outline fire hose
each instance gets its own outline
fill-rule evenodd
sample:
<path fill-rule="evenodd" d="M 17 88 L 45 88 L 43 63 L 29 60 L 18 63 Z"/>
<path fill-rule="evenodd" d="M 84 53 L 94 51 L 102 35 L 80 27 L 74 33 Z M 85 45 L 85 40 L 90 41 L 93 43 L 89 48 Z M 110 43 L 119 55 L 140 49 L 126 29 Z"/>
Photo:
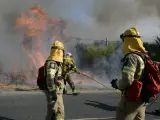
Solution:
<path fill-rule="evenodd" d="M 93 80 L 101 85 L 109 90 L 114 92 L 118 94 L 121 94 L 116 91 L 107 87 L 107 86 L 103 84 L 94 78 L 87 74 L 83 72 L 80 72 L 80 74 L 85 76 Z M 157 95 L 157 98 L 150 103 L 147 107 L 146 110 L 152 106 L 153 104 L 157 102 L 158 98 L 160 98 L 160 94 L 158 97 Z"/>
<path fill-rule="evenodd" d="M 109 90 L 114 92 L 118 94 L 121 94 L 109 88 L 94 78 L 83 72 L 80 72 L 80 74 L 85 76 L 95 81 Z M 160 98 L 160 94 L 159 94 L 156 99 L 151 102 L 147 107 L 146 110 L 152 106 L 153 104 L 157 102 L 158 98 Z"/>
<path fill-rule="evenodd" d="M 84 72 L 80 72 L 79 74 L 80 74 L 87 77 L 96 82 L 104 87 L 108 90 L 112 91 L 118 94 L 119 96 L 120 94 L 120 93 L 114 90 L 109 88 L 105 85 L 97 80 L 91 76 Z M 72 73 L 68 73 L 71 74 L 75 72 L 70 72 Z"/>

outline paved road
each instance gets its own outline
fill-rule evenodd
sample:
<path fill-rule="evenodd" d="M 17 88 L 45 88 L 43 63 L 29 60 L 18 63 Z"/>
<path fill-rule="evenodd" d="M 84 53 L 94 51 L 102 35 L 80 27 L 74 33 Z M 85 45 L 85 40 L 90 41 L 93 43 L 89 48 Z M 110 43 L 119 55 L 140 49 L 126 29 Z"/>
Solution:
<path fill-rule="evenodd" d="M 13 93 L 15 92 L 11 93 L 0 93 L 0 120 L 44 120 L 44 119 L 46 112 L 46 99 L 44 94 L 42 93 L 36 92 L 32 93 L 22 92 Z M 66 95 L 64 97 L 66 114 L 67 120 L 73 119 L 88 118 L 99 118 L 114 117 L 115 115 L 115 111 L 116 107 L 115 106 L 119 99 L 119 97 L 113 94 L 107 93 L 83 93 L 78 96 Z M 160 116 L 156 115 L 147 114 L 147 116 L 146 120 L 160 120 Z M 160 109 L 160 103 L 156 103 L 148 110 L 151 111 L 159 107 Z"/>

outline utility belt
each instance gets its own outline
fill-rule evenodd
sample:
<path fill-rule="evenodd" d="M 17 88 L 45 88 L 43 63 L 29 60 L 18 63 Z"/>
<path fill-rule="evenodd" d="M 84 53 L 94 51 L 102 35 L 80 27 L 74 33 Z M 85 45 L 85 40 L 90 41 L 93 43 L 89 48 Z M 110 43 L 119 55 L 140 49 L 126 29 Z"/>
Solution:
<path fill-rule="evenodd" d="M 54 79 L 56 85 L 57 81 L 56 83 L 57 80 L 62 81 L 63 79 L 63 77 L 61 76 L 56 75 L 58 74 L 57 72 Z"/>
<path fill-rule="evenodd" d="M 123 92 L 122 90 L 122 95 L 124 95 L 128 101 L 137 101 L 141 99 L 141 92 L 143 87 L 143 83 L 141 81 L 135 80 L 134 80 L 131 86 L 125 90 Z"/>
<path fill-rule="evenodd" d="M 63 76 L 58 76 L 57 78 L 58 80 L 62 80 L 63 78 Z"/>
<path fill-rule="evenodd" d="M 68 74 L 69 76 L 69 72 L 64 72 L 66 73 L 62 73 L 62 77 L 65 78 Z"/>
<path fill-rule="evenodd" d="M 55 85 L 59 87 L 55 89 L 59 90 L 58 89 L 60 88 L 61 89 L 65 88 L 64 87 L 63 77 L 62 76 L 58 76 L 56 80 L 55 78 Z"/>

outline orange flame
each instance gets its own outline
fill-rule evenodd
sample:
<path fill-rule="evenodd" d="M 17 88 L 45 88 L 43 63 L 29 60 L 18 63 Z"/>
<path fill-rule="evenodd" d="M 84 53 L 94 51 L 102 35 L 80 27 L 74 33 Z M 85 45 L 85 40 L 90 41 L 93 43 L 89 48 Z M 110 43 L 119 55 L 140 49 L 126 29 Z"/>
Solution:
<path fill-rule="evenodd" d="M 40 6 L 35 6 L 26 12 L 22 12 L 16 21 L 16 27 L 19 31 L 21 36 L 22 48 L 25 53 L 29 57 L 32 62 L 30 62 L 30 64 L 38 69 L 39 67 L 43 66 L 43 65 L 45 61 L 45 54 L 43 50 L 42 49 L 44 46 L 44 40 L 42 40 L 43 33 L 48 30 L 50 30 L 52 33 L 51 39 L 55 40 L 57 36 L 60 36 L 62 38 L 66 38 L 69 36 L 67 32 L 66 25 L 65 25 L 66 23 L 60 19 L 53 19 L 46 14 L 45 11 L 40 8 Z M 28 46 L 27 43 L 31 44 L 29 48 Z"/>

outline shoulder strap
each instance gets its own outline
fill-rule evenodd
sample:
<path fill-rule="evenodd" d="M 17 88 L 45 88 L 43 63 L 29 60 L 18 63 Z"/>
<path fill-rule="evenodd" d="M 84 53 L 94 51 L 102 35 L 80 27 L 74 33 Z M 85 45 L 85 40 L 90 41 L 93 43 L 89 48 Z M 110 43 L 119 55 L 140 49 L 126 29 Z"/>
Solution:
<path fill-rule="evenodd" d="M 58 77 L 59 67 L 58 65 L 57 72 L 56 70 L 54 81 L 56 82 L 57 79 L 58 81 Z"/>
<path fill-rule="evenodd" d="M 126 54 L 122 60 L 120 61 L 123 62 L 124 62 L 126 57 L 130 54 L 135 54 L 141 57 L 144 62 L 144 66 L 146 63 L 146 59 L 150 59 L 151 58 L 147 55 L 143 53 L 137 52 L 132 52 L 127 54 Z M 145 65 L 144 68 L 142 72 L 141 78 L 140 78 L 142 81 L 144 73 L 145 69 Z"/>
<path fill-rule="evenodd" d="M 44 68 L 44 76 L 46 80 L 46 74 L 47 76 L 46 69 L 46 63 L 45 61 Z"/>
<path fill-rule="evenodd" d="M 146 62 L 146 59 L 151 60 L 151 58 L 146 54 L 138 52 L 133 52 L 126 54 L 122 60 L 120 61 L 122 61 L 130 54 L 135 54 L 139 56 L 143 59 L 143 60 L 146 64 L 145 60 Z"/>
<path fill-rule="evenodd" d="M 135 52 L 133 53 L 141 57 L 144 62 L 144 70 L 143 68 L 141 76 L 139 80 L 143 82 L 144 82 L 145 79 L 143 78 L 145 77 L 144 74 L 145 74 L 146 62 L 147 59 L 149 59 L 151 58 L 147 55 L 143 53 L 137 52 Z"/>
<path fill-rule="evenodd" d="M 136 52 L 133 53 L 136 54 L 140 56 L 143 60 L 146 65 L 146 60 L 148 60 L 152 62 L 153 64 L 153 61 L 148 54 L 147 54 Z"/>
<path fill-rule="evenodd" d="M 124 62 L 127 56 L 131 54 L 135 54 L 140 56 L 140 58 L 141 56 L 143 60 L 143 57 L 140 53 L 136 52 L 132 52 L 127 54 L 126 54 L 121 61 L 122 62 Z"/>

